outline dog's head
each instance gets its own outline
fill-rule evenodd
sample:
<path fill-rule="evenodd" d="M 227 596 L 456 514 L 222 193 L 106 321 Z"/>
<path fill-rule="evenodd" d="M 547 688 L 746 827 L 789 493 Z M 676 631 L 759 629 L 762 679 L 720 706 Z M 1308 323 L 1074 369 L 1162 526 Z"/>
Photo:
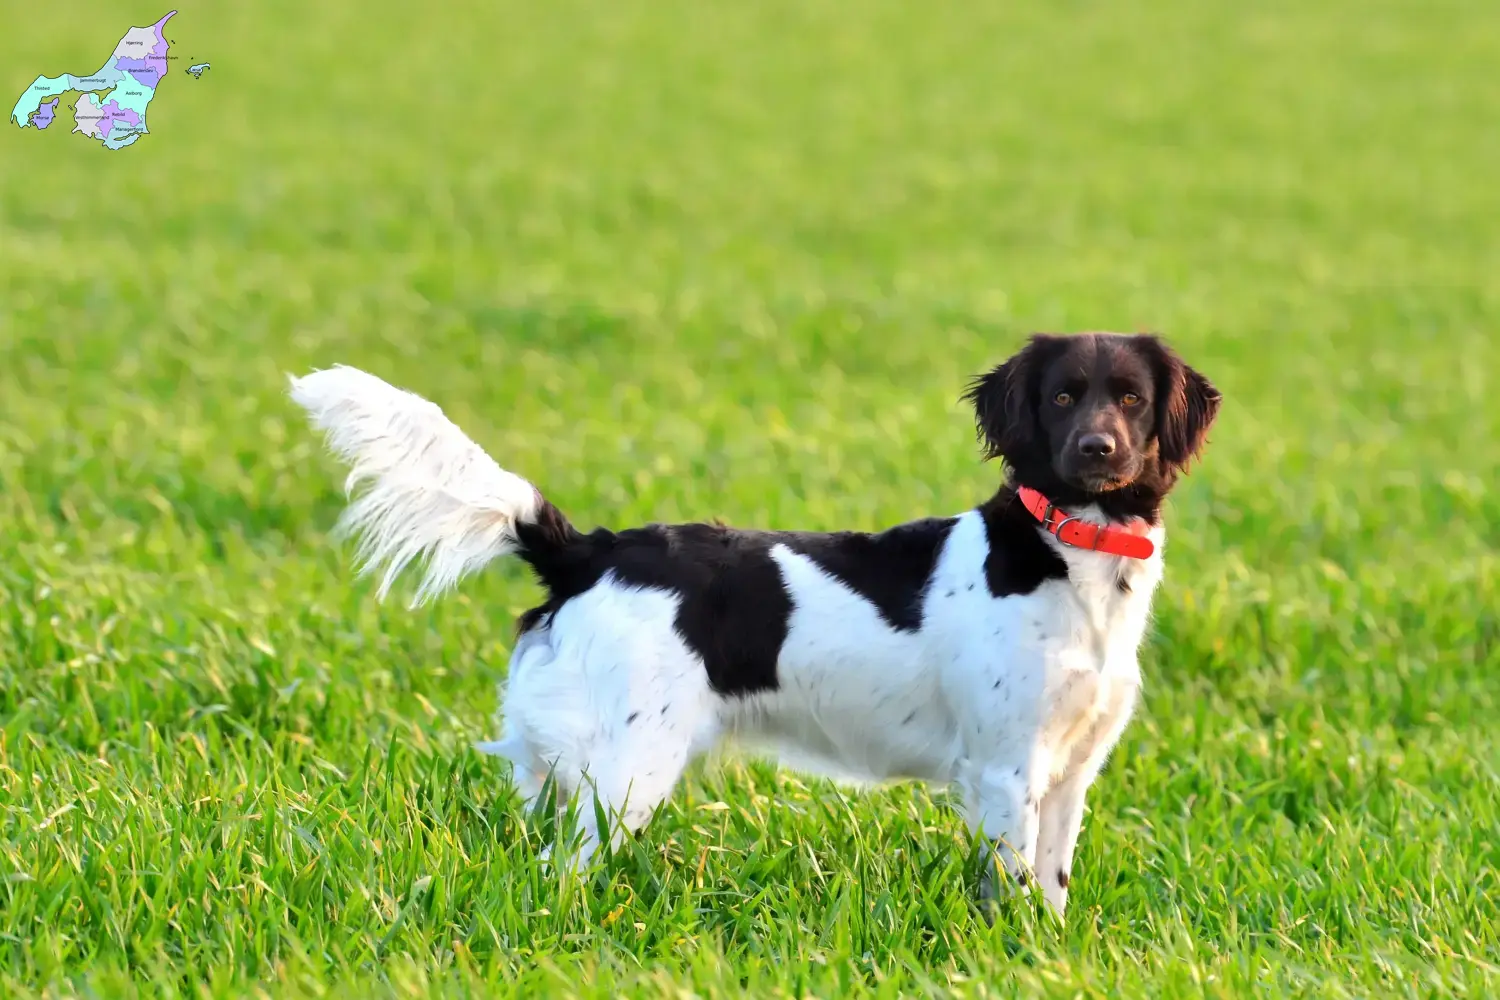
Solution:
<path fill-rule="evenodd" d="M 979 433 L 989 457 L 1001 457 L 1019 484 L 1034 487 L 1059 505 L 1099 503 L 1114 515 L 1155 517 L 1157 506 L 1201 447 L 1222 401 L 1218 390 L 1155 336 L 1091 333 L 1069 336 L 1035 335 L 1017 355 L 974 381 L 965 397 L 974 404 Z"/>

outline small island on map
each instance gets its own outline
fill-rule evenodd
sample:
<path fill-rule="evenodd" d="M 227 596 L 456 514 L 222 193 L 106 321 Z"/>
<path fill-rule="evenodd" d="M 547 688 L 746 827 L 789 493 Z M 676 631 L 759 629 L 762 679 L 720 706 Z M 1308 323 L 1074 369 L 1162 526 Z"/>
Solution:
<path fill-rule="evenodd" d="M 203 72 L 211 68 L 209 63 L 205 62 L 191 65 L 186 68 L 186 72 L 190 74 L 196 79 L 201 77 Z"/>
<path fill-rule="evenodd" d="M 20 127 L 48 128 L 53 122 L 62 93 L 80 92 L 77 104 L 70 106 L 74 113 L 74 132 L 100 140 L 107 149 L 118 149 L 131 144 L 147 132 L 146 111 L 168 69 L 170 43 L 164 33 L 165 24 L 178 12 L 172 10 L 151 26 L 129 28 L 101 69 L 84 77 L 67 74 L 56 77 L 39 76 L 21 96 L 12 113 L 12 120 Z"/>

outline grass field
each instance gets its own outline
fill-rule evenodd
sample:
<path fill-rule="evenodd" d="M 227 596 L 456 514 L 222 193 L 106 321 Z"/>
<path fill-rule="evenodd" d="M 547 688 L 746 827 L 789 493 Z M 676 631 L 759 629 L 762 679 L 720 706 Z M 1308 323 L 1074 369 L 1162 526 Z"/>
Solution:
<path fill-rule="evenodd" d="M 65 132 L 0 131 L 0 996 L 738 995 L 1493 997 L 1500 987 L 1500 216 L 1500 25 L 1490 0 L 922 4 L 879 1 L 440 3 L 183 3 L 172 31 L 182 58 L 150 108 L 150 136 L 117 153 Z M 907 785 L 855 794 L 753 762 L 702 766 L 646 831 L 573 892 L 543 877 L 501 765 L 468 749 L 491 725 L 516 615 L 539 595 L 518 564 L 498 566 L 433 608 L 380 604 L 326 535 L 342 505 L 339 470 L 283 396 L 285 371 L 354 363 L 432 397 L 505 465 L 532 478 L 583 527 L 695 518 L 786 528 L 876 527 L 971 506 L 995 487 L 957 397 L 967 376 L 1009 355 L 1031 329 L 1160 329 L 1227 394 L 1210 450 L 1171 504 L 1168 571 L 1145 661 L 1146 701 L 1091 798 L 1066 927 L 1014 913 L 989 928 L 975 908 L 969 840 L 945 793 Z M 70 0 L 5 6 L 0 98 L 11 103 L 37 73 L 89 72 L 130 24 L 151 23 L 167 8 Z M 199 82 L 179 72 L 189 58 L 214 66 Z"/>

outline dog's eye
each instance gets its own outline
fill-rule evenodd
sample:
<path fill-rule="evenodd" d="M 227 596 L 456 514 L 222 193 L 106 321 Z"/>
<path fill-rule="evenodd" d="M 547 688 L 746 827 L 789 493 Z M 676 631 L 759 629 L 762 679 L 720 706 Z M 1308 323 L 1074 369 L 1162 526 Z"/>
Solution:
<path fill-rule="evenodd" d="M 1059 406 L 1069 406 L 1073 402 L 1073 398 L 1068 392 L 1058 392 L 1053 398 L 1053 402 Z"/>
<path fill-rule="evenodd" d="M 1134 393 L 1125 393 L 1121 398 L 1121 404 L 1127 407 L 1137 405 L 1140 401 L 1140 397 Z"/>

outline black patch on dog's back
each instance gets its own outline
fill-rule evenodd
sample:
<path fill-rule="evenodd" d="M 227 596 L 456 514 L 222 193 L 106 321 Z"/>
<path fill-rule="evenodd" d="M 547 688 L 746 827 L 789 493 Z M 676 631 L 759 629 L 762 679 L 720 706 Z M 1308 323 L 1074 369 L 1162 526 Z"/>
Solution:
<path fill-rule="evenodd" d="M 818 566 L 877 607 L 882 619 L 895 630 L 917 631 L 922 625 L 922 601 L 940 549 L 954 523 L 954 518 L 931 518 L 900 525 L 876 534 L 845 532 L 829 534 L 789 533 L 776 536 L 779 541 L 816 562 Z"/>
<path fill-rule="evenodd" d="M 791 604 L 777 566 L 770 556 L 770 533 L 744 532 L 708 524 L 650 525 L 617 533 L 600 528 L 587 535 L 576 534 L 561 544 L 541 537 L 530 525 L 518 526 L 523 558 L 530 563 L 549 592 L 547 603 L 522 615 L 521 631 L 534 626 L 569 600 L 594 586 L 609 571 L 623 584 L 670 590 L 682 601 L 673 625 L 686 644 L 703 659 L 711 687 L 722 695 L 742 695 L 777 687 L 776 662 L 787 633 Z"/>
<path fill-rule="evenodd" d="M 523 558 L 531 564 L 550 594 L 546 604 L 525 613 L 518 624 L 522 632 L 534 627 L 571 598 L 587 591 L 610 571 L 623 584 L 670 590 L 682 599 L 673 625 L 688 646 L 703 659 L 712 689 L 723 695 L 745 695 L 778 687 L 776 666 L 788 629 L 793 604 L 770 549 L 778 543 L 806 556 L 874 605 L 893 628 L 911 631 L 921 627 L 921 600 L 941 546 L 954 519 L 916 521 L 876 534 L 747 531 L 707 524 L 651 525 L 616 533 L 601 529 L 586 535 L 561 531 L 556 524 L 518 526 Z"/>
<path fill-rule="evenodd" d="M 989 549 L 985 565 L 986 578 L 991 595 L 998 597 L 1029 594 L 1047 580 L 1067 578 L 1067 563 L 1044 540 L 1039 523 L 1024 506 L 1013 488 L 1005 487 L 978 509 L 985 521 Z"/>
<path fill-rule="evenodd" d="M 788 631 L 792 605 L 764 535 L 704 524 L 654 526 L 621 533 L 621 559 L 615 567 L 617 576 L 625 583 L 670 588 L 682 596 L 674 626 L 687 644 L 703 659 L 712 689 L 723 695 L 744 695 L 777 687 L 776 664 Z"/>

